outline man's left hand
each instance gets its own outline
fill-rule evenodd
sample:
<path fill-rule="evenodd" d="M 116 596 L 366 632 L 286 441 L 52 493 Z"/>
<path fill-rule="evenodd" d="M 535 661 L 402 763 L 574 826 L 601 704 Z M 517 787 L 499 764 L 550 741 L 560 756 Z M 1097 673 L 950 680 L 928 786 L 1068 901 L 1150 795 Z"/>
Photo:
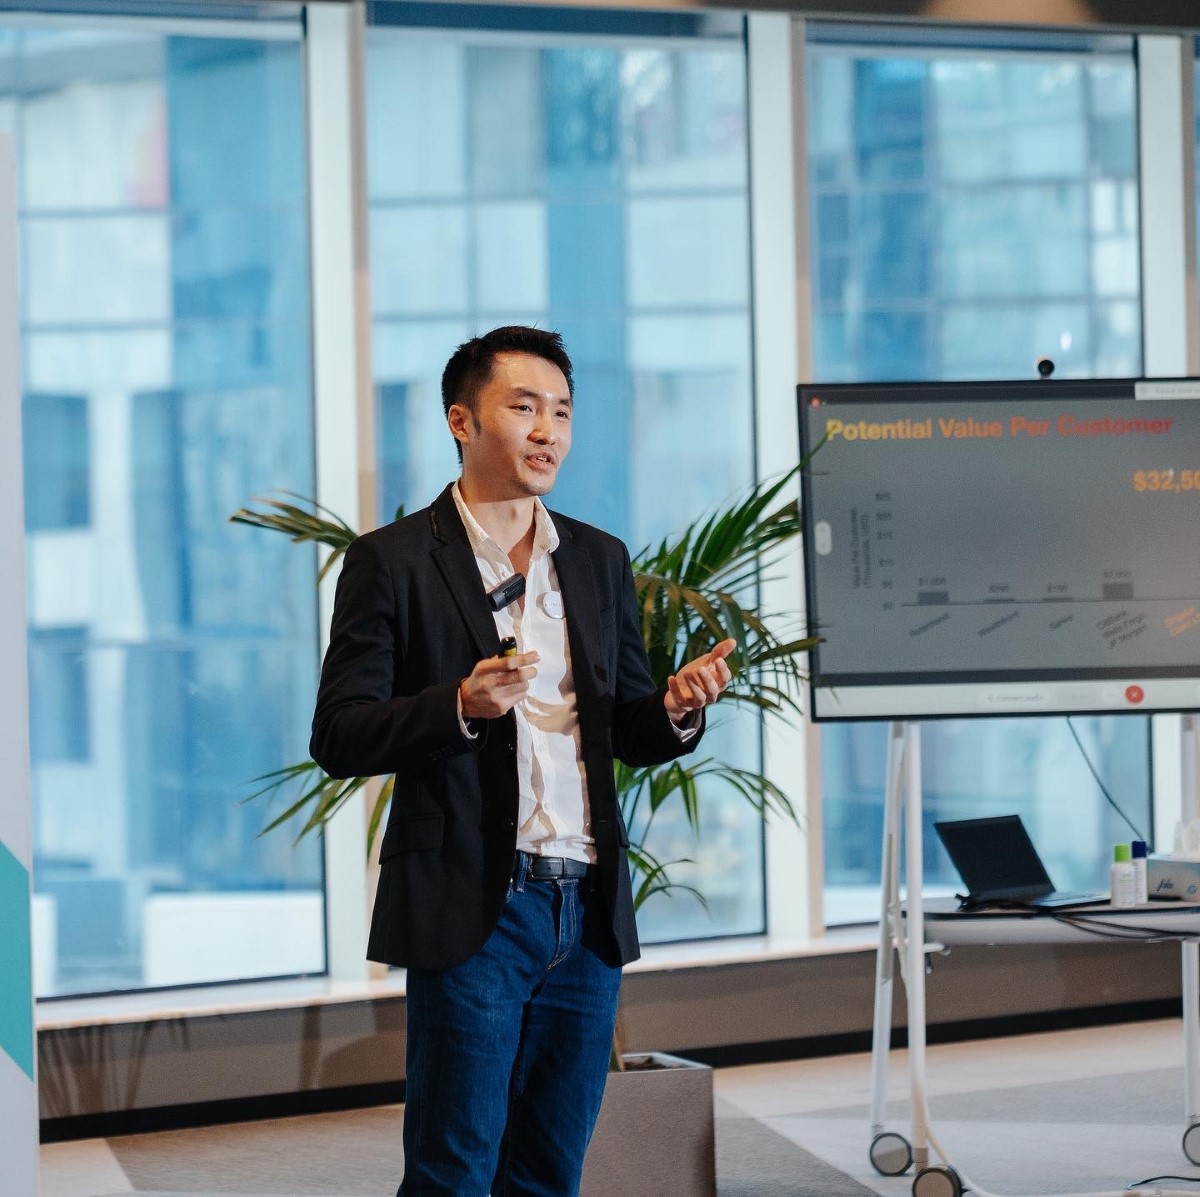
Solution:
<path fill-rule="evenodd" d="M 690 714 L 716 701 L 732 680 L 732 674 L 725 660 L 737 646 L 735 639 L 729 638 L 720 642 L 711 650 L 681 667 L 678 673 L 668 678 L 668 690 L 663 702 L 673 723 L 681 723 Z"/>

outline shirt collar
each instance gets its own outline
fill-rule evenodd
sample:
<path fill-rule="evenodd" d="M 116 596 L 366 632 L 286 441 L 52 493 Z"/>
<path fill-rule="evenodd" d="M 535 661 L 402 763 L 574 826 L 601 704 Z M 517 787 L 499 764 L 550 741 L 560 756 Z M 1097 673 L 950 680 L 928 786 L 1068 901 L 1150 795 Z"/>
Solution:
<path fill-rule="evenodd" d="M 485 551 L 507 558 L 507 554 L 499 545 L 482 527 L 471 512 L 462 496 L 458 480 L 452 484 L 451 494 L 467 534 L 473 553 L 477 555 Z M 534 520 L 535 530 L 532 557 L 536 558 L 544 553 L 553 553 L 559 546 L 559 536 L 547 509 L 538 497 L 534 495 Z"/>

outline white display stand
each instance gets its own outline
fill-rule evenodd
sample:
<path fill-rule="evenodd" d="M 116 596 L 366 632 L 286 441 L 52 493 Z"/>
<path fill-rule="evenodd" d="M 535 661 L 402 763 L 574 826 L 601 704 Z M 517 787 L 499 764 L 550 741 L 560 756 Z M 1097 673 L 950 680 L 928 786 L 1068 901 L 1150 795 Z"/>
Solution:
<path fill-rule="evenodd" d="M 4 761 L 4 784 L 0 789 L 0 998 L 0 1169 L 5 1197 L 37 1197 L 38 1121 L 31 934 L 31 868 L 32 864 L 25 597 L 19 321 L 17 293 L 17 218 L 15 157 L 12 137 L 0 134 L 0 514 L 0 561 L 4 561 L 4 579 L 0 589 L 0 761 Z"/>
<path fill-rule="evenodd" d="M 913 1197 L 959 1197 L 968 1190 L 978 1197 L 999 1197 L 968 1178 L 938 1142 L 930 1125 L 926 1080 L 926 1018 L 925 989 L 926 953 L 943 949 L 941 943 L 926 943 L 922 851 L 920 740 L 918 724 L 893 721 L 889 727 L 882 866 L 882 896 L 873 1035 L 870 1160 L 879 1173 L 898 1177 L 914 1167 Z M 1192 1163 L 1200 1163 L 1200 988 L 1195 918 L 1188 918 L 1173 936 L 1181 941 L 1183 964 L 1183 1013 L 1186 1102 L 1182 1151 Z M 906 988 L 912 1121 L 910 1141 L 884 1127 L 894 965 L 898 958 Z M 1200 717 L 1189 713 L 1183 717 L 1182 816 L 1185 822 L 1200 815 Z M 997 930 L 1002 921 L 1011 921 L 1016 932 L 1010 942 L 1041 942 L 1032 918 L 997 915 L 975 942 L 1002 942 Z M 1196 1189 L 1171 1189 L 1150 1186 L 1099 1193 L 1038 1195 L 1048 1197 L 1195 1197 Z M 1095 909 L 1096 916 L 1110 922 L 1127 919 L 1132 933 L 1148 922 L 1159 928 L 1165 920 L 1146 910 L 1117 911 L 1105 906 Z M 905 903 L 900 896 L 900 845 L 902 821 L 906 870 Z M 1052 919 L 1042 919 L 1047 930 L 1057 932 L 1046 941 L 1059 941 L 1064 926 Z M 1073 921 L 1084 922 L 1086 911 L 1071 911 Z M 1087 937 L 1086 928 L 1074 928 L 1077 937 Z M 930 1147 L 942 1162 L 930 1163 Z"/>

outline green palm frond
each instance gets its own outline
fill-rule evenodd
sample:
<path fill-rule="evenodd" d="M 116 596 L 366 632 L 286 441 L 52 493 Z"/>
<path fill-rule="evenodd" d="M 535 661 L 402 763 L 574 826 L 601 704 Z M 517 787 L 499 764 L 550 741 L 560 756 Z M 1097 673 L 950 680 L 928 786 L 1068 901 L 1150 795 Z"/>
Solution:
<path fill-rule="evenodd" d="M 246 506 L 230 515 L 231 522 L 277 531 L 289 536 L 293 543 L 317 543 L 327 545 L 332 551 L 323 563 L 317 579 L 322 581 L 335 562 L 340 558 L 357 534 L 343 519 L 316 501 L 287 491 L 280 491 L 308 508 L 278 499 L 257 497 L 250 501 L 270 509 L 265 511 Z"/>
<path fill-rule="evenodd" d="M 619 762 L 615 766 L 615 779 L 622 813 L 632 838 L 636 830 L 638 840 L 643 839 L 655 816 L 668 800 L 674 799 L 681 803 L 687 823 L 696 835 L 700 833 L 700 815 L 699 786 L 702 781 L 730 787 L 764 817 L 777 817 L 793 823 L 799 822 L 799 814 L 783 790 L 760 773 L 709 757 L 688 764 L 678 759 L 666 765 L 634 769 Z"/>
<path fill-rule="evenodd" d="M 303 814 L 304 820 L 294 842 L 319 829 L 352 797 L 363 789 L 372 780 L 369 776 L 341 780 L 328 777 L 313 760 L 307 760 L 263 775 L 253 780 L 267 783 L 241 800 L 242 804 L 261 798 L 268 799 L 290 791 L 290 798 L 284 810 L 272 818 L 258 833 L 260 837 Z M 394 774 L 385 778 L 373 804 L 368 824 L 367 853 L 369 858 L 394 787 Z"/>
<path fill-rule="evenodd" d="M 668 862 L 659 861 L 641 845 L 631 845 L 628 851 L 630 865 L 636 883 L 633 895 L 634 910 L 638 909 L 651 897 L 659 893 L 671 893 L 678 891 L 689 893 L 707 910 L 707 900 L 703 894 L 692 886 L 670 880 L 668 871 L 673 865 L 693 863 L 689 858 L 682 858 Z"/>
<path fill-rule="evenodd" d="M 292 793 L 289 805 L 266 825 L 259 834 L 263 835 L 299 815 L 308 807 L 312 807 L 296 837 L 296 842 L 331 818 L 344 803 L 371 780 L 367 776 L 341 780 L 328 777 L 313 760 L 308 760 L 260 776 L 253 780 L 267 783 L 240 801 L 244 803 L 260 798 L 268 798 L 279 794 L 291 787 Z"/>
<path fill-rule="evenodd" d="M 673 810 L 676 803 L 680 804 L 692 834 L 698 838 L 701 831 L 701 790 L 726 787 L 756 810 L 761 817 L 777 817 L 799 823 L 799 815 L 785 792 L 761 773 L 711 758 L 686 764 L 678 760 L 663 766 L 634 768 L 617 761 L 613 770 L 623 817 L 630 834 L 629 859 L 634 879 L 634 910 L 655 894 L 675 887 L 665 872 L 674 864 L 693 863 L 686 857 L 664 864 L 647 851 L 646 844 L 656 816 L 662 809 Z"/>
<path fill-rule="evenodd" d="M 368 823 L 366 842 L 368 859 L 370 858 L 380 825 L 392 797 L 395 783 L 395 774 L 386 777 L 374 802 Z"/>
<path fill-rule="evenodd" d="M 798 504 L 794 498 L 773 506 L 795 478 L 800 466 L 769 483 L 752 488 L 747 494 L 717 510 L 678 535 L 640 553 L 634 563 L 635 583 L 652 676 L 660 688 L 683 662 L 701 654 L 726 635 L 738 640 L 738 649 L 728 660 L 736 678 L 725 700 L 775 713 L 800 710 L 796 696 L 805 677 L 800 657 L 820 640 L 796 635 L 796 619 L 766 619 L 758 607 L 758 591 L 768 571 L 802 529 Z"/>

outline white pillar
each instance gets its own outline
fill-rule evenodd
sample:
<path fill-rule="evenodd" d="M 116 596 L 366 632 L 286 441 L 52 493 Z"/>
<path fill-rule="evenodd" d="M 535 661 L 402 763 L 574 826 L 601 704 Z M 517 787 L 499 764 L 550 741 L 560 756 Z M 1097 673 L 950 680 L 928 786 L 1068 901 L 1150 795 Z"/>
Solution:
<path fill-rule="evenodd" d="M 1178 376 L 1200 372 L 1200 305 L 1197 298 L 1196 198 L 1194 189 L 1195 123 L 1193 39 L 1174 35 L 1145 35 L 1138 37 L 1139 185 L 1141 212 L 1142 305 L 1144 354 L 1143 373 L 1148 376 Z M 1181 748 L 1179 715 L 1152 715 L 1154 849 L 1168 852 L 1183 800 L 1180 769 Z"/>
<path fill-rule="evenodd" d="M 0 134 L 0 512 L 0 558 L 5 564 L 5 580 L 0 589 L 0 761 L 4 762 L 4 783 L 0 788 L 0 1090 L 0 1149 L 5 1193 L 11 1197 L 37 1197 L 38 1118 L 30 921 L 32 851 L 29 758 L 21 419 L 17 277 L 16 184 L 14 147 L 11 137 Z"/>
<path fill-rule="evenodd" d="M 313 2 L 306 6 L 306 80 L 311 218 L 314 391 L 318 500 L 363 533 L 376 525 L 373 420 L 374 401 L 371 378 L 364 112 L 365 4 L 357 0 L 350 3 Z M 338 980 L 364 980 L 371 972 L 366 960 L 369 877 L 365 851 L 368 803 L 377 791 L 372 787 L 349 801 L 325 828 L 326 904 L 330 976 Z M 331 574 L 320 590 L 321 627 L 328 633 L 336 578 Z"/>
<path fill-rule="evenodd" d="M 811 299 L 809 288 L 806 162 L 804 144 L 804 23 L 786 13 L 752 13 L 748 19 L 749 106 L 754 300 L 754 354 L 758 476 L 767 479 L 796 465 L 799 455 L 795 384 L 811 379 Z M 799 827 L 777 818 L 768 822 L 766 835 L 767 929 L 774 936 L 805 939 L 823 934 L 822 817 L 818 730 L 798 715 L 788 720 L 767 718 L 764 729 L 764 770 L 792 799 L 802 817 Z M 799 613 L 804 605 L 800 548 L 797 543 L 766 572 L 760 595 L 764 609 Z M 798 480 L 791 493 L 799 496 Z"/>

